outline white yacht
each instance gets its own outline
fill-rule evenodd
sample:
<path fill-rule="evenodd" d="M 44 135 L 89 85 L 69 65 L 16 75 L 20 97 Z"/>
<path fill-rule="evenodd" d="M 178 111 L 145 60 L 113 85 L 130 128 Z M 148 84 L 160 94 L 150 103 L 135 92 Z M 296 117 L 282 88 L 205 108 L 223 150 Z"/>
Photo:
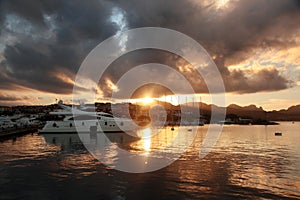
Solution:
<path fill-rule="evenodd" d="M 110 114 L 103 112 L 89 112 L 76 109 L 62 104 L 62 100 L 57 104 L 64 109 L 63 110 L 52 112 L 50 112 L 50 115 L 61 115 L 65 118 L 61 121 L 47 121 L 43 129 L 39 130 L 39 133 L 81 133 L 102 132 L 114 132 L 135 131 L 138 127 L 131 119 L 125 118 L 117 118 Z"/>

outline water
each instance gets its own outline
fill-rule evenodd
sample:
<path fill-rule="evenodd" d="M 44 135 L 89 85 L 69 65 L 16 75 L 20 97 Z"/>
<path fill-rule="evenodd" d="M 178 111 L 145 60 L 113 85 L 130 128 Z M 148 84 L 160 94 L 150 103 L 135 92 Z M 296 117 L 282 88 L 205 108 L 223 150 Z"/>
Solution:
<path fill-rule="evenodd" d="M 206 134 L 207 126 L 199 127 L 195 141 L 186 152 L 176 161 L 170 165 L 155 172 L 132 174 L 113 170 L 97 161 L 85 148 L 76 135 L 52 135 L 42 136 L 35 133 L 20 137 L 15 140 L 7 140 L 0 143 L 0 199 L 147 199 L 282 199 L 286 198 L 293 199 L 300 199 L 300 122 L 285 122 L 277 126 L 238 126 L 234 125 L 224 126 L 223 131 L 216 145 L 208 155 L 202 159 L 198 157 L 202 142 Z M 147 156 L 151 156 L 150 152 L 166 147 L 169 142 L 173 140 L 176 133 L 168 128 L 150 140 L 146 139 L 140 140 L 130 139 L 118 134 L 111 136 L 110 140 L 122 148 L 132 152 L 143 153 Z M 167 148 L 168 153 L 178 153 L 175 145 Z M 112 165 L 118 160 L 118 156 L 110 156 Z M 274 136 L 274 132 L 282 132 L 283 136 Z"/>

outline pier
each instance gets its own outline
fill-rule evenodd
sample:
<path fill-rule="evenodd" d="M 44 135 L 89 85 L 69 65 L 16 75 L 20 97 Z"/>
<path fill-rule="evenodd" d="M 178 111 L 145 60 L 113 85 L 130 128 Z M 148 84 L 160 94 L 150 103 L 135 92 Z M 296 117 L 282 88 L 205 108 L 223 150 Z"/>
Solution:
<path fill-rule="evenodd" d="M 10 139 L 11 138 L 24 135 L 27 134 L 37 132 L 39 127 L 35 126 L 31 126 L 33 127 L 23 127 L 11 129 L 3 130 L 1 130 L 0 135 L 0 140 Z"/>

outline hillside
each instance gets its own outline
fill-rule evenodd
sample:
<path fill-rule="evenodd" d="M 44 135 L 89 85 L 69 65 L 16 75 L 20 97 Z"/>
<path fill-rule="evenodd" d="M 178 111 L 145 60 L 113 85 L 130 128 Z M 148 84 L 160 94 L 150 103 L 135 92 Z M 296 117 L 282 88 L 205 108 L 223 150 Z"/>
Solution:
<path fill-rule="evenodd" d="M 226 112 L 227 116 L 234 115 L 245 118 L 250 118 L 258 120 L 261 119 L 261 120 L 280 121 L 300 121 L 300 105 L 296 105 L 291 107 L 290 108 L 277 111 L 264 111 L 262 107 L 258 107 L 254 105 L 245 106 L 241 106 L 233 104 L 231 104 L 226 108 Z M 202 105 L 203 110 L 202 113 L 210 113 L 210 109 L 206 109 L 211 107 L 211 105 L 206 105 L 205 107 L 202 103 L 203 107 Z M 218 111 L 218 109 L 223 109 L 225 108 L 216 106 Z"/>

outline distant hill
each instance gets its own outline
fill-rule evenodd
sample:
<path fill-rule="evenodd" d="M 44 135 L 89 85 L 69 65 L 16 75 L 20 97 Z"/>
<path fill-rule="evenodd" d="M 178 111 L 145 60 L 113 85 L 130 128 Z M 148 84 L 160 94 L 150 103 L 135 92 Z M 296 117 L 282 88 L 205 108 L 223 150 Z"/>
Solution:
<path fill-rule="evenodd" d="M 290 108 L 277 111 L 276 110 L 272 111 L 265 111 L 262 107 L 258 107 L 255 105 L 241 106 L 234 104 L 230 104 L 230 105 L 226 107 L 222 107 L 214 105 L 202 103 L 199 103 L 197 107 L 201 109 L 200 110 L 201 115 L 206 116 L 210 116 L 212 108 L 214 109 L 217 114 L 223 112 L 225 108 L 226 110 L 226 115 L 229 116 L 233 116 L 235 115 L 239 117 L 246 118 L 250 118 L 256 120 L 282 121 L 300 121 L 300 105 L 291 106 Z M 169 103 L 156 101 L 158 102 L 155 102 L 160 105 L 165 107 L 167 109 L 180 110 L 180 106 L 175 106 Z M 193 103 L 188 103 L 184 105 L 192 107 Z"/>
<path fill-rule="evenodd" d="M 254 105 L 244 106 L 244 107 L 233 104 L 230 104 L 226 109 L 226 114 L 228 115 L 232 114 L 245 118 L 252 118 L 257 120 L 259 119 L 263 119 L 273 121 L 300 121 L 300 105 L 293 106 L 285 110 L 285 109 L 277 111 L 264 111 L 262 107 L 258 107 Z"/>
<path fill-rule="evenodd" d="M 297 106 L 292 106 L 285 110 L 273 111 L 267 113 L 269 119 L 276 121 L 300 121 L 300 105 L 295 105 Z"/>
<path fill-rule="evenodd" d="M 214 108 L 216 112 L 226 109 L 226 114 L 227 116 L 234 115 L 244 118 L 251 118 L 257 120 L 262 119 L 260 120 L 281 121 L 300 121 L 300 105 L 291 106 L 290 108 L 277 111 L 276 110 L 272 111 L 265 111 L 262 107 L 258 107 L 255 105 L 244 106 L 240 106 L 235 104 L 232 104 L 225 108 L 226 107 L 220 107 L 215 105 L 211 105 L 203 103 L 199 103 L 199 107 L 201 108 L 201 114 L 204 115 L 211 115 L 211 109 Z"/>
<path fill-rule="evenodd" d="M 226 108 L 226 114 L 228 118 L 235 117 L 250 118 L 256 120 L 283 121 L 300 121 L 300 105 L 291 106 L 287 109 L 269 111 L 265 111 L 262 107 L 258 107 L 255 105 L 241 106 L 234 104 L 232 104 L 227 107 L 222 107 L 214 105 L 202 103 L 198 103 L 198 108 L 200 108 L 200 112 L 202 116 L 209 118 L 211 114 L 211 110 L 214 109 L 217 114 L 223 112 Z M 27 113 L 38 113 L 47 112 L 56 108 L 58 106 L 53 104 L 54 105 L 42 106 L 18 106 L 10 107 L 0 106 L 0 115 L 11 115 L 16 112 Z M 157 101 L 155 102 L 169 110 L 180 110 L 180 106 L 175 106 L 169 103 Z M 110 103 L 96 103 L 100 110 L 107 112 L 111 111 L 110 110 Z M 196 103 L 190 103 L 183 105 L 191 107 Z"/>
<path fill-rule="evenodd" d="M 251 105 L 243 107 L 233 104 L 232 104 L 227 107 L 227 112 L 226 110 L 227 115 L 232 114 L 234 114 L 240 116 L 244 118 L 262 119 L 266 119 L 268 117 L 266 111 L 263 110 L 262 107 L 259 107 L 259 108 L 254 105 Z M 269 118 L 268 120 L 270 120 Z"/>

